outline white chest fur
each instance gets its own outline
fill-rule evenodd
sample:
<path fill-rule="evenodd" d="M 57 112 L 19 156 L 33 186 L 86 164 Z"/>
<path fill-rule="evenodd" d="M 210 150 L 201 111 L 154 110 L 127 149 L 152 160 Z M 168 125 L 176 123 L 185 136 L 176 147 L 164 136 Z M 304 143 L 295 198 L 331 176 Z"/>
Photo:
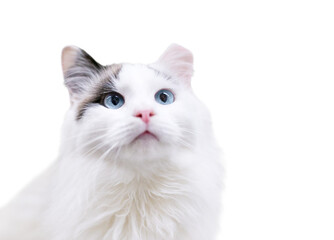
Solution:
<path fill-rule="evenodd" d="M 52 204 L 46 216 L 46 221 L 50 227 L 51 240 L 79 239 L 81 240 L 142 239 L 211 239 L 210 235 L 214 234 L 219 207 L 219 185 L 215 177 L 215 171 L 209 170 L 207 163 L 205 168 L 199 166 L 185 170 L 165 166 L 159 170 L 143 175 L 134 174 L 134 172 L 116 167 L 104 161 L 98 165 L 92 162 L 75 161 L 78 164 L 67 165 L 68 161 L 60 161 L 59 171 L 51 200 Z"/>

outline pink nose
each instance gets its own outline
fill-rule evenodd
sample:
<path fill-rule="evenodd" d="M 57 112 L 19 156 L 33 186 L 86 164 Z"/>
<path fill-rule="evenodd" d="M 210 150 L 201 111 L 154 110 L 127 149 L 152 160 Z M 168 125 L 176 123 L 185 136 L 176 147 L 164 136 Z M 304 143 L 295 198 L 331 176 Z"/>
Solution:
<path fill-rule="evenodd" d="M 138 113 L 134 116 L 140 118 L 146 123 L 148 123 L 150 119 L 150 117 L 154 116 L 155 114 L 154 115 L 153 111 L 149 110 L 145 110 L 141 111 L 137 112 Z"/>

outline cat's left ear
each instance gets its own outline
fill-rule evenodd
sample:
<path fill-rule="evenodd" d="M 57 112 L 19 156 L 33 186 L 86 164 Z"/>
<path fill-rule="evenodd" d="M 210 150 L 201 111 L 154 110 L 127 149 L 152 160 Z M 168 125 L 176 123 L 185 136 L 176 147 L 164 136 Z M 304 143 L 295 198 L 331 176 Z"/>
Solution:
<path fill-rule="evenodd" d="M 174 76 L 180 80 L 182 80 L 185 84 L 190 86 L 191 80 L 193 73 L 193 56 L 191 52 L 187 49 L 181 46 L 176 44 L 171 44 L 160 57 L 157 62 L 156 62 L 151 66 L 157 68 L 157 70 L 163 71 L 172 76 Z"/>
<path fill-rule="evenodd" d="M 63 49 L 62 54 L 62 67 L 64 76 L 65 84 L 70 94 L 71 102 L 74 102 L 79 99 L 82 94 L 91 86 L 95 78 L 101 70 L 104 67 L 97 62 L 87 53 L 83 50 L 75 46 L 68 46 Z"/>

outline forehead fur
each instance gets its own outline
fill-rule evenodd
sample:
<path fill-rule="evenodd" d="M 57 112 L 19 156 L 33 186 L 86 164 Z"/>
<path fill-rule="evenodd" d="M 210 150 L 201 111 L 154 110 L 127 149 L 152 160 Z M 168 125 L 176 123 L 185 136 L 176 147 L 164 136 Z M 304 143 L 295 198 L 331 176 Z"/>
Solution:
<path fill-rule="evenodd" d="M 128 88 L 137 89 L 143 88 L 144 87 L 148 88 L 153 87 L 162 83 L 166 83 L 166 81 L 170 81 L 171 77 L 164 73 L 148 66 L 147 65 L 139 64 L 123 64 L 122 69 L 122 71 L 120 72 L 117 84 L 118 87 L 128 86 Z"/>

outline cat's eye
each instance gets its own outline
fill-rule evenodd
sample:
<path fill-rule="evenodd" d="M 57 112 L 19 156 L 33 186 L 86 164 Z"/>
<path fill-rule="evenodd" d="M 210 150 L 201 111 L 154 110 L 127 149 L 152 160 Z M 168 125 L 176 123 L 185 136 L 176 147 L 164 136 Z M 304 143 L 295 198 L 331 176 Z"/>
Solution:
<path fill-rule="evenodd" d="M 169 90 L 165 89 L 161 89 L 163 90 L 159 90 L 155 95 L 155 98 L 156 102 L 157 102 L 161 104 L 165 105 L 173 103 L 175 98 L 174 99 L 174 94 Z"/>
<path fill-rule="evenodd" d="M 117 109 L 121 107 L 124 103 L 125 102 L 123 96 L 116 92 L 113 92 L 106 95 L 103 100 L 103 105 L 108 108 L 113 109 Z"/>

